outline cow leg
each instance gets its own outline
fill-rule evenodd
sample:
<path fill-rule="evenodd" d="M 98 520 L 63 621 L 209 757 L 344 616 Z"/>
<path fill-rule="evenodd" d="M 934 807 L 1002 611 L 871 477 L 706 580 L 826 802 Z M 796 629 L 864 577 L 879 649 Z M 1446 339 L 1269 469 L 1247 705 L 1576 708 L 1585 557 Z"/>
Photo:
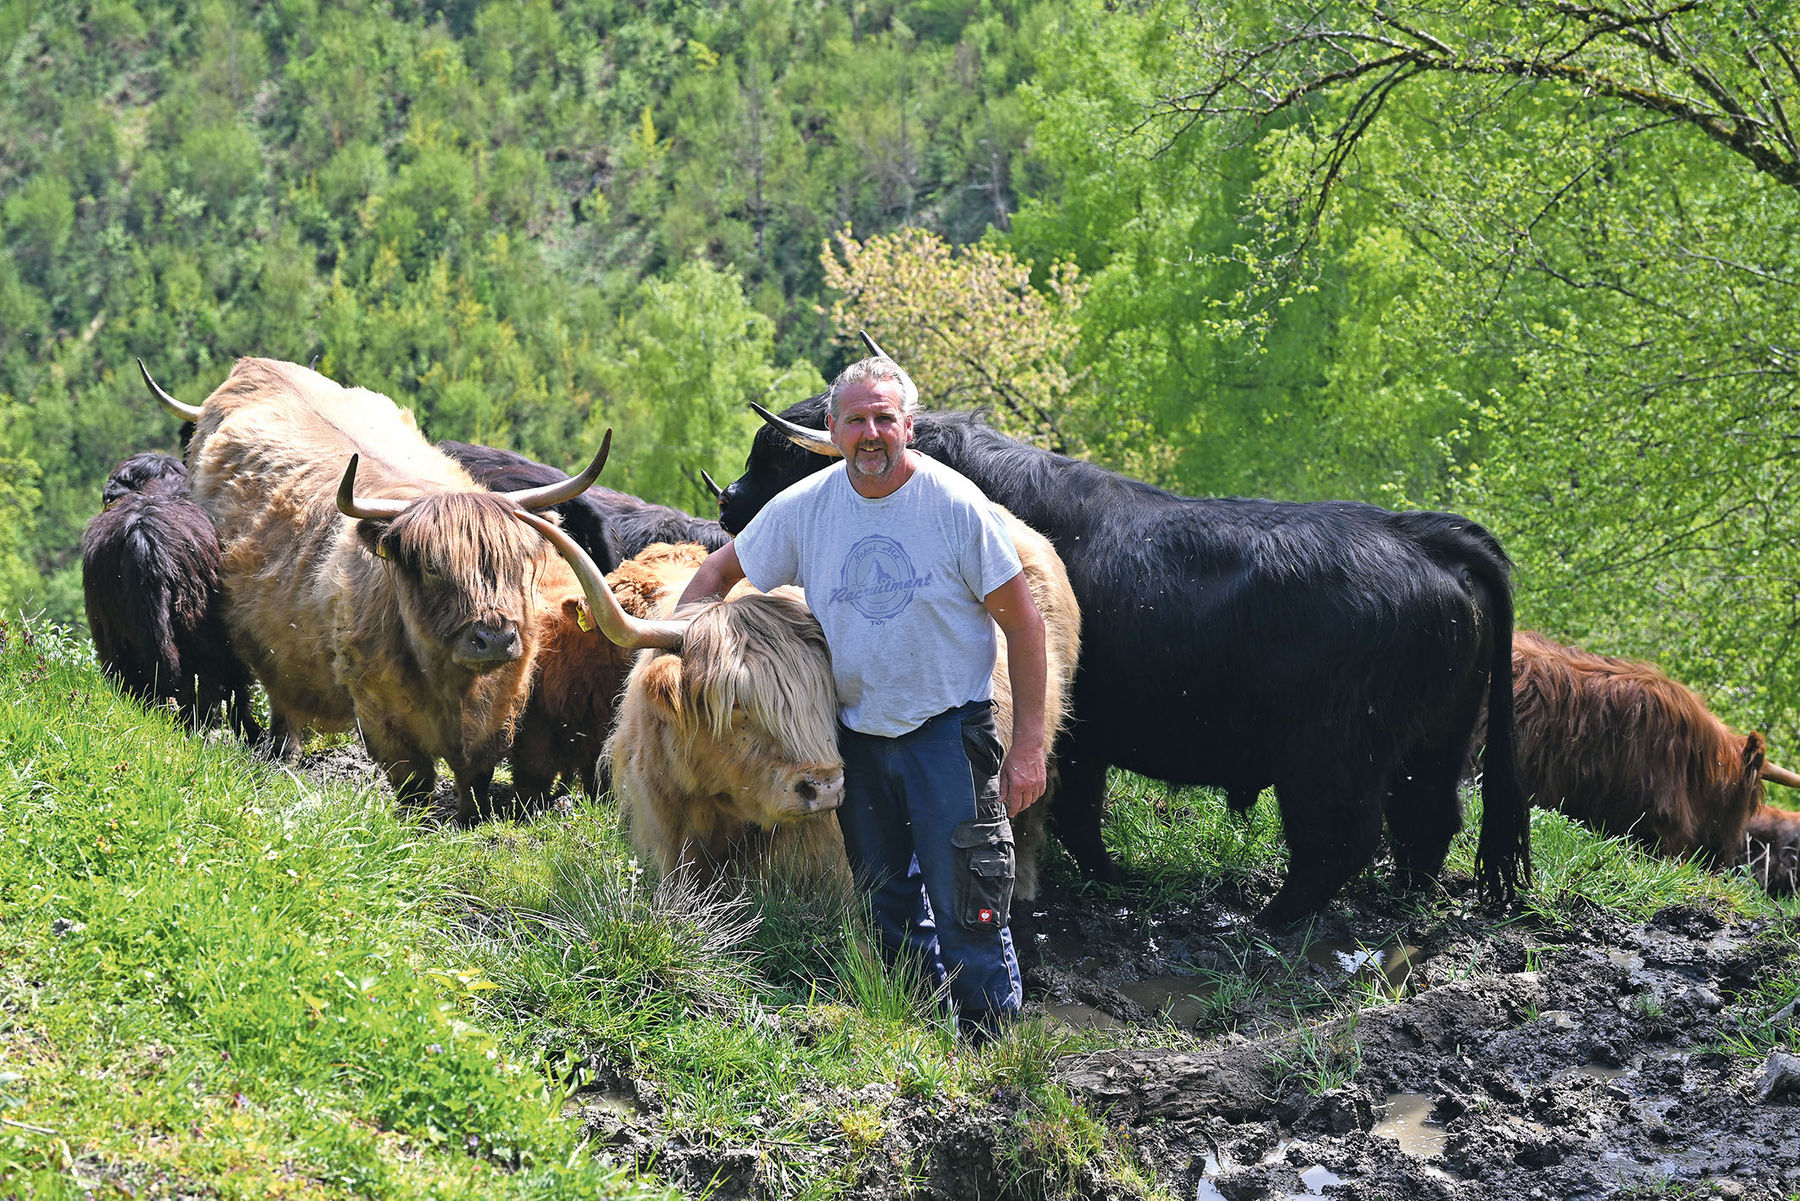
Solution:
<path fill-rule="evenodd" d="M 1107 765 L 1102 759 L 1083 758 L 1072 743 L 1065 743 L 1058 748 L 1058 788 L 1051 800 L 1051 815 L 1057 835 L 1087 878 L 1106 883 L 1118 882 L 1120 874 L 1105 848 L 1102 835 Z"/>
<path fill-rule="evenodd" d="M 1382 812 L 1377 783 L 1340 777 L 1334 781 L 1308 780 L 1277 783 L 1277 794 L 1290 860 L 1287 875 L 1280 890 L 1255 920 L 1270 930 L 1286 927 L 1321 910 L 1340 889 L 1372 859 L 1380 840 Z"/>
<path fill-rule="evenodd" d="M 390 733 L 364 725 L 362 730 L 365 747 L 373 760 L 381 766 L 399 801 L 404 805 L 424 805 L 430 802 L 436 781 L 436 766 L 434 758 Z M 459 817 L 462 790 L 459 782 Z"/>
<path fill-rule="evenodd" d="M 1415 754 L 1399 768 L 1385 801 L 1388 836 L 1396 867 L 1396 881 L 1403 890 L 1414 891 L 1431 887 L 1438 879 L 1451 842 L 1462 823 L 1457 787 L 1466 755 L 1454 739 L 1450 745 Z"/>
<path fill-rule="evenodd" d="M 495 814 L 492 799 L 492 781 L 495 767 L 473 768 L 455 775 L 456 800 L 457 806 L 456 817 L 459 824 L 466 827 L 471 826 L 484 817 L 492 818 Z"/>
<path fill-rule="evenodd" d="M 269 756 L 278 761 L 289 761 L 298 757 L 301 751 L 303 723 L 297 722 L 288 714 L 272 709 L 270 727 L 265 745 Z"/>

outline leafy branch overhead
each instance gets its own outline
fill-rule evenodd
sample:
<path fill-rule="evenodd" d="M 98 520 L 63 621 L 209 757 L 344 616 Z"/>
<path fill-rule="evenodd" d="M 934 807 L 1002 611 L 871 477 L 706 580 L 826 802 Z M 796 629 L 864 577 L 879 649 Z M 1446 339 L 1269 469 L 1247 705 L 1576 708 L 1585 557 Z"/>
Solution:
<path fill-rule="evenodd" d="M 847 228 L 836 235 L 837 253 L 827 244 L 820 255 L 827 285 L 839 293 L 828 314 L 840 334 L 867 328 L 914 378 L 926 407 L 993 407 L 999 425 L 1059 452 L 1069 453 L 1081 439 L 1068 413 L 1083 380 L 1069 365 L 1079 340 L 1078 314 L 1086 288 L 1073 263 L 1059 262 L 1048 271 L 1045 292 L 1031 286 L 1031 264 L 1017 262 L 1010 253 L 983 245 L 955 248 L 933 233 L 911 228 L 858 241 Z"/>
<path fill-rule="evenodd" d="M 1179 136 L 1203 121 L 1244 122 L 1244 136 L 1277 118 L 1311 123 L 1316 148 L 1310 167 L 1313 196 L 1308 225 L 1316 223 L 1333 185 L 1383 110 L 1401 89 L 1426 76 L 1452 76 L 1493 85 L 1476 100 L 1485 112 L 1514 89 L 1554 84 L 1568 102 L 1610 101 L 1618 110 L 1638 114 L 1637 134 L 1679 126 L 1697 132 L 1786 188 L 1800 188 L 1800 145 L 1789 117 L 1800 85 L 1790 5 L 1710 5 L 1691 0 L 1669 5 L 1594 5 L 1555 0 L 1473 0 L 1448 7 L 1405 0 L 1272 7 L 1270 22 L 1258 35 L 1243 35 L 1238 12 L 1197 5 L 1180 38 L 1192 86 L 1164 93 L 1144 123 L 1173 127 L 1164 137 Z"/>

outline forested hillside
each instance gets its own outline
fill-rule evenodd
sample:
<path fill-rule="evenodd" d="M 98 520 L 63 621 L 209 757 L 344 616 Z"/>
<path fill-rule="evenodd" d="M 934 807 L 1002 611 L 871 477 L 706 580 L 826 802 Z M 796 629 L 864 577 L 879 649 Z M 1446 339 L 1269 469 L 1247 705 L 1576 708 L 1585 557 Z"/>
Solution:
<path fill-rule="evenodd" d="M 1800 44 L 1789 7 L 1599 7 L 1474 3 L 1445 18 L 1423 7 L 983 2 L 319 3 L 0 0 L 0 604 L 79 622 L 77 542 L 109 467 L 130 451 L 176 440 L 135 375 L 139 355 L 175 395 L 198 402 L 242 353 L 296 359 L 414 406 L 427 434 L 512 446 L 564 467 L 586 458 L 607 425 L 619 432 L 608 484 L 695 509 L 697 469 L 733 478 L 748 438 L 747 399 L 777 405 L 807 394 L 848 357 L 858 323 L 918 371 L 929 403 L 989 404 L 1010 429 L 1185 491 L 1454 507 L 1492 526 L 1519 562 L 1521 622 L 1601 650 L 1654 657 L 1741 725 L 1771 728 L 1778 759 L 1800 759 L 1800 671 L 1793 666 L 1800 556 L 1786 485 L 1800 428 L 1792 341 L 1800 155 L 1792 129 Z"/>

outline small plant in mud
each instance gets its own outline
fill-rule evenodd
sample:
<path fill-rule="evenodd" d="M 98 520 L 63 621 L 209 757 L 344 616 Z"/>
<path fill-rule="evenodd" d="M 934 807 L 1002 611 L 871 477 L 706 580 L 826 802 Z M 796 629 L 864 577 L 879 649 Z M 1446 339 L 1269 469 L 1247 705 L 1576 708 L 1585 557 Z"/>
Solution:
<path fill-rule="evenodd" d="M 860 1151 L 865 1151 L 879 1143 L 887 1134 L 887 1127 L 882 1115 L 874 1109 L 864 1107 L 848 1110 L 838 1115 L 836 1122 L 838 1129 L 851 1144 Z"/>
<path fill-rule="evenodd" d="M 1739 1055 L 1760 1056 L 1778 1046 L 1790 1048 L 1800 1044 L 1800 935 L 1790 926 L 1764 933 L 1761 940 L 1771 966 L 1731 1012 L 1729 1019 L 1734 1027 L 1723 1039 L 1723 1049 Z"/>
<path fill-rule="evenodd" d="M 1354 1081 L 1362 1068 L 1362 1051 L 1357 1037 L 1358 1011 L 1352 1010 L 1341 1017 L 1321 1024 L 1301 1025 L 1292 1041 L 1275 1049 L 1271 1054 L 1271 1068 L 1275 1078 L 1274 1097 L 1279 1097 L 1296 1083 L 1317 1096 Z M 1300 1023 L 1300 1014 L 1295 1010 L 1296 1023 Z"/>

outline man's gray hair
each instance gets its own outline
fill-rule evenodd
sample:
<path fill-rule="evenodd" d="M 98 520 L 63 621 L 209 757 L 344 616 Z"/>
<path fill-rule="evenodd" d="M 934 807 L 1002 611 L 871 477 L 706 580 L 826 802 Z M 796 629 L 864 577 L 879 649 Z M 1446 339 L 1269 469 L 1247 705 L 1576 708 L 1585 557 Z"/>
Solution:
<path fill-rule="evenodd" d="M 903 416 L 914 416 L 918 407 L 918 389 L 907 372 L 887 356 L 871 356 L 850 364 L 832 381 L 827 394 L 829 411 L 834 422 L 840 414 L 839 397 L 844 389 L 853 384 L 864 383 L 894 382 L 900 386 L 902 395 L 901 412 Z"/>

